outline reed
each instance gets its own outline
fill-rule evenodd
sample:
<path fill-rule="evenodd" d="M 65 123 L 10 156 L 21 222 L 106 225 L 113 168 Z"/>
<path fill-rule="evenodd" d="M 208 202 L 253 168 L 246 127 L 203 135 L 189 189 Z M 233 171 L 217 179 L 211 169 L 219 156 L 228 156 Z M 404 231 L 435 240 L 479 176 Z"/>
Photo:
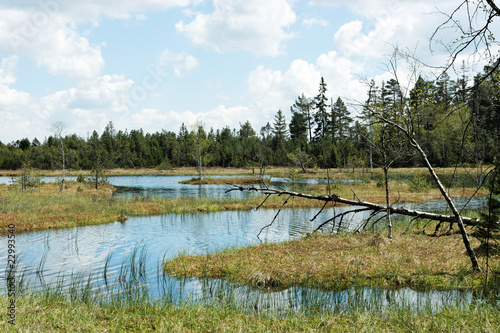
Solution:
<path fill-rule="evenodd" d="M 201 293 L 182 299 L 177 296 L 171 279 L 166 279 L 160 269 L 157 276 L 165 292 L 156 298 L 151 297 L 145 266 L 147 261 L 147 250 L 143 247 L 133 249 L 130 256 L 123 261 L 115 274 L 108 273 L 107 263 L 101 272 L 78 271 L 67 278 L 59 274 L 54 281 L 44 281 L 41 286 L 28 278 L 28 289 L 16 297 L 16 326 L 8 325 L 6 316 L 0 317 L 0 324 L 5 332 L 41 332 L 62 331 L 73 332 L 90 331 L 94 332 L 117 331 L 148 332 L 152 331 L 169 332 L 234 332 L 238 331 L 253 332 L 271 331 L 276 332 L 304 332 L 308 331 L 341 332 L 400 332 L 413 331 L 417 326 L 419 330 L 434 332 L 452 331 L 473 332 L 485 332 L 496 331 L 500 324 L 500 308 L 498 304 L 498 294 L 488 297 L 479 293 L 471 298 L 469 292 L 451 291 L 441 296 L 430 298 L 425 295 L 401 299 L 397 290 L 371 289 L 358 285 L 346 290 L 321 291 L 317 289 L 293 287 L 281 293 L 264 293 L 220 280 L 200 279 Z M 0 295 L 0 306 L 6 308 L 9 300 L 5 295 Z M 97 277 L 108 274 L 107 283 L 99 283 Z M 44 269 L 43 259 L 38 268 Z M 109 264 L 110 256 L 104 261 Z"/>
<path fill-rule="evenodd" d="M 422 229 L 418 228 L 403 235 L 398 235 L 391 239 L 386 238 L 382 232 L 354 234 L 342 234 L 334 235 L 317 233 L 295 240 L 277 243 L 265 243 L 260 245 L 229 249 L 205 255 L 193 255 L 183 254 L 165 263 L 164 268 L 170 274 L 178 276 L 220 278 L 260 288 L 271 289 L 275 288 L 282 289 L 297 285 L 315 287 L 328 290 L 339 288 L 344 289 L 357 286 L 400 287 L 404 286 L 418 289 L 435 288 L 477 288 L 483 286 L 484 276 L 479 273 L 472 272 L 459 234 L 445 235 L 434 237 L 422 234 Z M 500 257 L 490 257 L 490 273 L 493 278 L 500 273 Z M 479 247 L 479 241 L 472 239 L 472 246 Z M 481 265 L 485 266 L 485 258 L 480 257 Z M 492 279 L 489 283 L 498 284 L 498 279 Z M 434 230 L 430 225 L 428 231 Z"/>
<path fill-rule="evenodd" d="M 265 196 L 255 196 L 243 199 L 218 199 L 202 197 L 197 198 L 191 197 L 173 198 L 157 197 L 116 198 L 112 196 L 114 189 L 111 185 L 97 190 L 76 182 L 67 181 L 65 191 L 61 192 L 57 184 L 49 183 L 43 185 L 31 192 L 27 191 L 22 191 L 11 185 L 0 185 L 0 232 L 6 232 L 8 224 L 15 223 L 17 232 L 107 223 L 118 221 L 123 222 L 130 216 L 156 215 L 171 213 L 187 214 L 196 213 L 204 213 L 228 210 L 248 210 L 258 207 L 262 202 Z M 372 182 L 360 182 L 352 185 L 339 185 L 332 191 L 343 197 L 352 197 L 354 192 L 358 198 L 376 203 L 385 202 L 384 190 Z M 398 195 L 401 202 L 416 202 L 440 198 L 439 192 L 435 189 L 422 193 L 410 193 L 407 184 L 401 183 L 395 183 L 390 185 Z M 285 208 L 321 208 L 323 202 L 299 198 L 293 198 Z M 263 208 L 280 208 L 285 198 L 272 196 L 264 203 Z M 326 185 L 311 186 L 307 191 L 311 193 L 327 193 Z M 452 193 L 457 197 L 473 194 L 473 189 L 458 189 Z"/>

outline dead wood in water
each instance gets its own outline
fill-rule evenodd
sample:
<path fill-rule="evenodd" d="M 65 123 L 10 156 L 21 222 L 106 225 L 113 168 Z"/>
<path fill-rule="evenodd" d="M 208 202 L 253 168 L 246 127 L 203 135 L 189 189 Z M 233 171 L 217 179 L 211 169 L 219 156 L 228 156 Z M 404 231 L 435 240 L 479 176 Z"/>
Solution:
<path fill-rule="evenodd" d="M 334 194 L 328 195 L 314 195 L 297 192 L 276 189 L 264 187 L 263 188 L 255 187 L 248 187 L 233 185 L 226 193 L 233 191 L 251 191 L 260 192 L 266 195 L 266 199 L 272 195 L 280 196 L 285 195 L 291 197 L 299 197 L 313 200 L 324 201 L 325 204 L 311 221 L 313 221 L 324 209 L 329 202 L 343 204 L 353 206 L 360 206 L 366 208 L 359 208 L 337 214 L 335 216 L 321 224 L 318 228 L 319 229 L 328 223 L 340 218 L 340 222 L 344 216 L 350 213 L 357 213 L 365 211 L 371 211 L 373 212 L 364 224 L 364 227 L 376 213 L 389 210 L 391 214 L 398 214 L 423 219 L 427 219 L 441 222 L 456 223 L 456 217 L 453 215 L 446 215 L 420 211 L 399 207 L 387 206 L 366 201 L 348 199 L 340 197 Z M 474 218 L 462 217 L 463 223 L 469 226 L 476 226 L 479 220 Z"/>

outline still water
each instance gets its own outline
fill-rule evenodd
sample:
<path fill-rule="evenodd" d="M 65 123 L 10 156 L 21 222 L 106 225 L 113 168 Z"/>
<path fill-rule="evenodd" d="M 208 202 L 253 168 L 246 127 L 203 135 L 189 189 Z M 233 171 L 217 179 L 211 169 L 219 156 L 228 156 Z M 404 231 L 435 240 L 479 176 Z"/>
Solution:
<path fill-rule="evenodd" d="M 67 229 L 39 231 L 16 235 L 16 248 L 20 261 L 18 272 L 24 271 L 32 286 L 51 285 L 62 278 L 82 274 L 91 275 L 94 288 L 102 286 L 109 280 L 118 279 L 124 266 L 129 265 L 131 256 L 139 252 L 144 253 L 145 275 L 144 285 L 153 297 L 160 297 L 166 282 L 176 300 L 209 298 L 215 284 L 219 290 L 231 290 L 229 297 L 239 294 L 244 295 L 244 305 L 258 309 L 271 308 L 280 311 L 284 309 L 300 310 L 306 302 L 320 299 L 323 308 L 332 307 L 339 311 L 346 311 L 346 304 L 355 298 L 373 304 L 374 300 L 382 306 L 391 300 L 412 306 L 431 303 L 434 308 L 456 301 L 457 297 L 469 303 L 473 297 L 471 293 L 455 291 L 415 291 L 410 289 L 390 290 L 366 289 L 321 293 L 302 288 L 295 288 L 274 292 L 260 292 L 241 286 L 234 286 L 221 281 L 205 281 L 197 279 L 179 279 L 167 276 L 160 280 L 161 272 L 160 263 L 176 256 L 180 253 L 204 254 L 226 248 L 257 244 L 263 241 L 272 242 L 283 241 L 299 237 L 314 230 L 319 224 L 331 217 L 332 210 L 325 210 L 313 222 L 309 221 L 318 213 L 316 209 L 289 209 L 282 211 L 272 225 L 264 229 L 259 240 L 256 236 L 262 228 L 270 223 L 278 212 L 274 209 L 261 209 L 257 211 L 221 212 L 205 214 L 167 214 L 159 216 L 133 217 L 122 223 L 117 222 L 103 225 L 78 227 Z M 213 197 L 224 197 L 227 185 L 192 186 L 178 184 L 179 180 L 192 178 L 187 176 L 126 176 L 122 177 L 110 177 L 110 182 L 121 189 L 116 195 L 163 195 L 171 197 L 203 195 Z M 413 205 L 413 209 L 445 210 L 445 203 L 440 201 Z M 360 215 L 344 220 L 344 228 L 354 228 L 367 216 Z M 484 205 L 484 200 L 473 200 L 467 208 L 475 209 Z M 0 256 L 0 262 L 8 262 L 4 250 Z M 1 236 L 1 244 L 6 244 L 6 236 Z M 286 184 L 277 182 L 274 186 L 286 186 Z M 5 277 L 2 277 L 1 284 L 5 287 Z M 336 208 L 337 213 L 348 208 Z M 465 200 L 457 205 L 465 205 Z"/>

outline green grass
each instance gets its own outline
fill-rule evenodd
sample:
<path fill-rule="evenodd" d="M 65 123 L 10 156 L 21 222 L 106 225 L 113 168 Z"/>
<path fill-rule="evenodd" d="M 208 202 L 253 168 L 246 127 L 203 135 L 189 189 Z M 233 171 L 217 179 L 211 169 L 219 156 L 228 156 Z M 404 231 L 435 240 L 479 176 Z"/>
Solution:
<path fill-rule="evenodd" d="M 230 210 L 248 210 L 259 206 L 264 199 L 263 195 L 242 199 L 222 199 L 185 197 L 179 198 L 153 197 L 116 198 L 111 195 L 115 189 L 111 186 L 106 186 L 96 190 L 87 185 L 76 182 L 67 181 L 65 191 L 59 191 L 58 185 L 54 183 L 44 184 L 33 191 L 21 191 L 18 187 L 11 185 L 0 185 L 0 232 L 6 232 L 8 224 L 16 224 L 17 232 L 56 228 L 60 228 L 123 221 L 132 216 L 157 215 L 171 213 L 203 213 Z M 359 199 L 376 203 L 383 203 L 385 199 L 385 193 L 383 188 L 377 187 L 375 182 L 360 182 L 350 185 L 344 185 L 338 184 L 332 185 L 332 192 L 342 197 L 351 198 L 354 192 Z M 399 196 L 400 203 L 409 202 L 416 202 L 440 198 L 439 190 L 435 189 L 420 193 L 412 193 L 408 188 L 408 184 L 399 182 L 391 182 L 391 188 L 394 197 Z M 322 206 L 323 202 L 301 198 L 293 198 L 284 208 L 318 208 Z M 263 208 L 280 208 L 285 198 L 277 196 L 272 196 L 264 203 Z M 314 185 L 304 190 L 313 194 L 327 194 L 327 185 Z M 452 190 L 454 197 L 471 195 L 475 190 L 468 188 Z"/>
<path fill-rule="evenodd" d="M 161 297 L 153 299 L 147 286 L 148 278 L 145 274 L 146 250 L 136 247 L 128 259 L 124 260 L 116 277 L 108 277 L 108 287 L 99 287 L 93 282 L 97 276 L 103 276 L 107 270 L 106 265 L 100 273 L 79 272 L 71 275 L 68 282 L 61 275 L 52 283 L 45 284 L 41 289 L 31 290 L 33 282 L 19 273 L 18 280 L 24 279 L 23 286 L 18 285 L 17 290 L 22 291 L 16 298 L 16 326 L 8 324 L 9 317 L 0 315 L 0 327 L 6 332 L 154 332 L 385 332 L 412 332 L 416 330 L 424 332 L 497 332 L 500 324 L 500 307 L 498 303 L 498 293 L 494 294 L 491 299 L 481 296 L 471 299 L 466 295 L 455 294 L 456 300 L 436 309 L 430 302 L 422 302 L 418 307 L 399 299 L 390 290 L 386 293 L 373 293 L 369 298 L 363 286 L 357 286 L 346 292 L 326 294 L 314 289 L 291 288 L 288 293 L 289 300 L 279 304 L 285 309 L 277 310 L 272 304 L 256 306 L 256 300 L 265 300 L 268 294 L 255 294 L 249 289 L 243 292 L 240 286 L 221 281 L 200 280 L 204 292 L 201 299 L 176 300 L 175 291 L 167 280 L 163 280 Z M 9 300 L 5 295 L 0 295 L 0 307 L 6 310 Z M 298 303 L 294 308 L 285 308 L 292 303 Z"/>
<path fill-rule="evenodd" d="M 0 324 L 4 332 L 162 332 L 416 332 L 498 332 L 500 325 L 500 312 L 498 306 L 485 304 L 479 305 L 448 307 L 435 312 L 430 309 L 415 311 L 411 309 L 388 309 L 382 312 L 378 310 L 370 311 L 360 309 L 343 314 L 327 314 L 323 313 L 299 314 L 282 318 L 268 314 L 258 315 L 248 314 L 233 306 L 225 304 L 170 305 L 149 303 L 127 304 L 114 303 L 103 305 L 58 299 L 48 299 L 41 297 L 30 296 L 19 298 L 16 303 L 16 326 L 7 325 L 4 315 L 0 320 Z M 0 298 L 0 307 L 5 308 L 7 304 L 7 298 Z"/>
<path fill-rule="evenodd" d="M 408 287 L 420 289 L 477 288 L 483 286 L 484 274 L 470 271 L 470 261 L 466 254 L 460 235 L 456 234 L 447 236 L 431 237 L 415 229 L 404 235 L 396 231 L 394 239 L 387 239 L 383 233 L 369 233 L 337 235 L 315 234 L 296 240 L 230 249 L 204 255 L 194 255 L 182 254 L 164 264 L 165 271 L 173 276 L 219 278 L 260 288 L 281 289 L 297 285 L 318 287 L 327 290 L 349 288 L 353 286 Z M 500 281 L 500 256 L 490 257 L 489 283 L 498 285 Z M 485 258 L 479 257 L 480 264 L 485 272 Z M 472 246 L 479 247 L 479 241 L 471 238 Z"/>

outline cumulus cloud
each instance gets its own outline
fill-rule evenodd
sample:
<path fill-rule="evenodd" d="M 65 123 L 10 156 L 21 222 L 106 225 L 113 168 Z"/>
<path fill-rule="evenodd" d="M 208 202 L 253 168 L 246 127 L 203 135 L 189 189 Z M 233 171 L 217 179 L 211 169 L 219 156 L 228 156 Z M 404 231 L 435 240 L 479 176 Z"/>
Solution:
<path fill-rule="evenodd" d="M 353 61 L 341 56 L 335 50 L 318 57 L 315 63 L 309 63 L 303 60 L 294 60 L 285 73 L 260 66 L 250 73 L 248 80 L 249 92 L 255 99 L 255 103 L 252 107 L 260 118 L 259 124 L 264 124 L 268 121 L 272 122 L 276 113 L 279 109 L 285 112 L 288 122 L 290 119 L 289 108 L 300 94 L 304 93 L 306 97 L 312 98 L 318 93 L 320 78 L 324 77 L 328 89 L 327 96 L 336 98 L 340 97 L 346 100 L 362 100 L 366 94 L 366 89 L 356 75 L 363 70 L 362 66 Z"/>
<path fill-rule="evenodd" d="M 248 108 L 243 106 L 227 107 L 223 105 L 218 105 L 217 107 L 206 112 L 195 113 L 190 110 L 179 112 L 171 110 L 149 109 L 143 109 L 138 112 L 131 114 L 126 121 L 120 119 L 116 122 L 117 128 L 124 128 L 131 123 L 135 124 L 135 128 L 141 128 L 145 131 L 151 133 L 164 130 L 177 131 L 183 123 L 189 128 L 198 121 L 201 121 L 205 126 L 207 130 L 211 128 L 218 129 L 228 126 L 231 128 L 238 128 L 242 119 L 249 119 Z"/>
<path fill-rule="evenodd" d="M 165 72 L 171 69 L 177 77 L 184 77 L 190 74 L 195 68 L 199 66 L 199 61 L 195 57 L 191 55 L 187 55 L 183 53 L 179 54 L 176 54 L 168 50 L 164 50 L 160 56 L 153 65 L 156 71 Z"/>
<path fill-rule="evenodd" d="M 269 1 L 265 0 L 256 0 L 252 1 L 242 0 L 235 0 L 230 2 L 222 0 L 214 0 L 215 11 L 210 14 L 197 14 L 193 21 L 185 24 L 182 20 L 176 24 L 176 29 L 186 35 L 195 45 L 208 46 L 218 51 L 233 50 L 243 50 L 250 51 L 258 55 L 278 56 L 283 51 L 282 41 L 293 37 L 287 30 L 296 20 L 296 16 L 288 0 Z"/>
<path fill-rule="evenodd" d="M 4 19 L 0 20 L 0 53 L 31 57 L 36 60 L 39 65 L 47 67 L 49 73 L 56 75 L 63 75 L 75 78 L 89 78 L 98 76 L 104 65 L 104 61 L 102 57 L 100 47 L 93 45 L 76 31 L 75 22 L 70 17 L 61 15 L 53 16 L 37 16 L 36 12 L 13 9 L 0 9 L 0 16 Z"/>
<path fill-rule="evenodd" d="M 316 18 L 305 18 L 307 19 L 303 19 L 301 23 L 302 25 L 307 27 L 310 28 L 314 25 L 327 26 L 328 26 L 329 22 L 327 20 Z"/>
<path fill-rule="evenodd" d="M 10 87 L 16 80 L 14 73 L 14 71 L 17 66 L 18 60 L 18 56 L 12 56 L 7 58 L 2 59 L 0 66 L 0 109 L 6 111 L 28 106 L 32 100 L 31 96 L 27 92 L 19 91 Z"/>
<path fill-rule="evenodd" d="M 396 46 L 403 47 L 416 55 L 422 62 L 430 64 L 442 64 L 443 59 L 442 55 L 447 55 L 443 48 L 435 48 L 433 53 L 429 52 L 429 39 L 440 24 L 446 19 L 440 12 L 450 12 L 457 6 L 456 2 L 445 0 L 437 4 L 433 1 L 428 0 L 412 1 L 380 1 L 356 0 L 349 1 L 342 0 L 332 1 L 312 0 L 314 4 L 346 5 L 354 12 L 363 18 L 344 24 L 334 35 L 335 44 L 340 54 L 346 57 L 359 57 L 365 59 L 387 59 Z"/>
<path fill-rule="evenodd" d="M 129 88 L 132 86 L 133 82 L 124 78 L 122 75 L 107 75 L 94 79 L 81 81 L 77 86 L 66 90 L 60 91 L 42 98 L 37 109 L 37 113 L 40 118 L 45 119 L 55 118 L 63 116 L 68 111 L 73 112 L 77 115 L 89 115 L 84 112 L 91 112 L 95 113 L 107 111 L 116 112 L 125 112 L 127 109 L 125 105 L 121 103 L 125 95 L 129 93 Z"/>

